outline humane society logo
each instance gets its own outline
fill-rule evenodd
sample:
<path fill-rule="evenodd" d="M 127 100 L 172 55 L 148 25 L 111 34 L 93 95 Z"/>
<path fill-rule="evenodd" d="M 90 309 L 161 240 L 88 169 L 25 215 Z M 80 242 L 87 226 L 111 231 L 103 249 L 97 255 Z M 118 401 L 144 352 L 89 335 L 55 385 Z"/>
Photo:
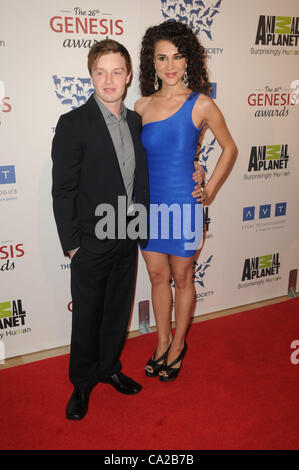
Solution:
<path fill-rule="evenodd" d="M 206 282 L 205 278 L 207 273 L 209 269 L 212 265 L 213 255 L 210 255 L 207 260 L 199 264 L 197 261 L 194 261 L 193 266 L 193 276 L 194 284 L 196 289 L 196 293 L 195 297 L 197 302 L 201 302 L 214 295 L 215 290 L 210 290 L 206 288 Z"/>
<path fill-rule="evenodd" d="M 206 270 L 211 266 L 211 262 L 213 258 L 212 254 L 207 260 L 199 265 L 195 260 L 193 263 L 194 273 L 193 275 L 194 283 L 204 288 L 205 287 L 204 282 L 204 277 L 206 273 Z"/>
<path fill-rule="evenodd" d="M 165 20 L 173 19 L 187 24 L 192 29 L 197 36 L 199 33 L 203 33 L 212 41 L 212 27 L 215 16 L 220 13 L 220 8 L 222 0 L 210 3 L 205 0 L 205 2 L 198 0 L 182 0 L 174 2 L 170 0 L 161 0 L 162 8 L 162 14 Z"/>
<path fill-rule="evenodd" d="M 95 91 L 92 86 L 90 78 L 85 78 L 70 76 L 64 76 L 60 77 L 54 74 L 52 77 L 55 89 L 53 90 L 57 98 L 63 106 L 68 106 L 72 109 L 75 109 L 85 103 L 88 99 Z"/>
<path fill-rule="evenodd" d="M 197 302 L 203 301 L 207 298 L 214 295 L 215 290 L 209 290 L 206 285 L 206 281 L 205 278 L 209 269 L 212 265 L 213 255 L 210 255 L 207 260 L 200 263 L 200 264 L 196 261 L 193 262 L 193 275 L 192 275 L 194 283 L 196 290 L 195 298 Z M 175 287 L 173 279 L 171 279 L 170 282 L 172 287 Z"/>
<path fill-rule="evenodd" d="M 213 139 L 205 144 L 201 149 L 199 153 L 199 163 L 202 167 L 207 176 L 208 176 L 208 160 L 212 151 L 215 149 L 216 138 L 213 138 Z"/>

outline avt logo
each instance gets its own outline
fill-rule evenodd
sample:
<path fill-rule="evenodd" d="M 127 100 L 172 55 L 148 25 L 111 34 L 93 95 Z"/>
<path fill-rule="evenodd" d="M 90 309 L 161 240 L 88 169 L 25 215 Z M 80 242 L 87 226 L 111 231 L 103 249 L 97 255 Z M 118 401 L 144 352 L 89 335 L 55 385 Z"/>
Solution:
<path fill-rule="evenodd" d="M 7 166 L 0 166 L 0 184 L 12 184 L 16 183 L 15 165 L 9 165 Z"/>
<path fill-rule="evenodd" d="M 280 266 L 279 253 L 271 254 L 245 259 L 243 269 L 242 277 L 241 281 L 263 278 L 268 276 L 272 276 L 278 274 Z"/>
<path fill-rule="evenodd" d="M 262 171 L 276 169 L 283 169 L 287 168 L 288 163 L 289 159 L 288 148 L 288 144 L 282 145 L 253 146 L 251 149 L 248 168 L 248 172 L 255 171 Z"/>
<path fill-rule="evenodd" d="M 17 299 L 19 300 L 14 300 L 10 301 L 0 302 L 0 329 L 3 329 L 22 326 L 25 325 L 26 311 L 23 310 L 22 303 L 22 299 Z"/>
<path fill-rule="evenodd" d="M 255 206 L 251 206 L 243 208 L 243 221 L 248 221 L 255 220 L 255 217 L 257 213 L 259 219 L 269 218 L 273 215 L 272 212 L 273 205 L 274 207 L 274 216 L 277 217 L 285 216 L 286 214 L 286 209 L 287 203 L 285 202 L 281 202 L 283 203 L 276 203 L 275 205 L 269 204 L 260 205 L 258 211 L 256 211 L 256 207 Z"/>
<path fill-rule="evenodd" d="M 267 16 L 261 15 L 259 18 L 257 29 L 255 44 L 258 45 L 285 46 L 291 46 L 293 47 L 298 45 L 299 31 L 299 17 L 283 16 Z"/>

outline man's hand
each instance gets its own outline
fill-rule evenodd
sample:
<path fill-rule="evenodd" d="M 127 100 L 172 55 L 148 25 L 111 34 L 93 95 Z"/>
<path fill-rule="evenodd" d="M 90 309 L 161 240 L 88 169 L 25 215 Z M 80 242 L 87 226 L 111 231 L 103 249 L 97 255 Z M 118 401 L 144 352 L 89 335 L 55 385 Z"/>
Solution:
<path fill-rule="evenodd" d="M 70 259 L 74 258 L 73 257 L 79 249 L 80 247 L 77 248 L 69 251 L 68 252 Z"/>

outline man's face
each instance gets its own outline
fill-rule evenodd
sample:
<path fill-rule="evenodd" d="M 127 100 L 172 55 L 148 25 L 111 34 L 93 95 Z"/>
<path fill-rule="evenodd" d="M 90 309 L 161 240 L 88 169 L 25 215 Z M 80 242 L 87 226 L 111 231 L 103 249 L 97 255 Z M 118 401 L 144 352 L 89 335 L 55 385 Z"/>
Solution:
<path fill-rule="evenodd" d="M 126 87 L 129 82 L 131 77 L 131 73 L 128 73 L 124 57 L 119 53 L 108 53 L 98 58 L 93 67 L 91 76 L 97 97 L 107 105 L 114 103 L 121 102 L 125 93 Z"/>

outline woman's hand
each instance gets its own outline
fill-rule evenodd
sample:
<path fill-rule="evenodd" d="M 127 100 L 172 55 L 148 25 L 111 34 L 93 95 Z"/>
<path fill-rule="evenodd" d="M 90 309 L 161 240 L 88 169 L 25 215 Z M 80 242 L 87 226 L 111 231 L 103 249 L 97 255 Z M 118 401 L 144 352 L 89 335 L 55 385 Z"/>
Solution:
<path fill-rule="evenodd" d="M 212 202 L 216 195 L 216 190 L 211 187 L 210 183 L 207 183 L 204 187 L 200 185 L 196 185 L 196 189 L 192 194 L 194 198 L 195 197 L 196 197 L 196 201 L 201 203 L 201 204 L 205 206 L 210 204 Z M 196 196 L 194 195 L 193 194 L 196 194 Z"/>
<path fill-rule="evenodd" d="M 199 163 L 195 159 L 194 164 L 195 171 L 192 175 L 193 180 L 197 183 L 195 187 L 194 186 L 194 190 L 191 195 L 195 198 L 200 198 L 196 201 L 200 201 L 202 197 L 203 189 L 203 185 L 205 178 L 206 175 L 203 169 Z"/>
<path fill-rule="evenodd" d="M 203 182 L 204 182 L 206 174 L 201 166 L 196 159 L 195 161 L 194 159 L 194 166 L 195 170 L 192 175 L 193 180 L 198 184 L 200 184 Z"/>

